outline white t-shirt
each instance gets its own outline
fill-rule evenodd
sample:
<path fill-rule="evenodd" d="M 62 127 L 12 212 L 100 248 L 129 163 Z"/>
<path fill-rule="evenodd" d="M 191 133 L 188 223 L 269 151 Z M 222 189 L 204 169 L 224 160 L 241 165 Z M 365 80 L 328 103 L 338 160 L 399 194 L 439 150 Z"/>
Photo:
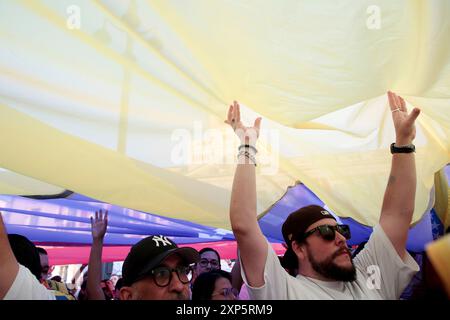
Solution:
<path fill-rule="evenodd" d="M 278 258 L 270 245 L 268 245 L 268 253 L 264 271 L 265 284 L 261 287 L 257 288 L 249 286 L 244 271 L 245 266 L 240 270 L 245 283 L 247 284 L 250 298 L 256 300 L 328 300 L 391 299 L 398 299 L 415 273 L 419 270 L 419 266 L 407 252 L 403 261 L 398 254 L 381 226 L 377 225 L 363 250 L 355 257 L 354 262 L 356 270 L 356 280 L 352 282 L 334 281 L 325 282 L 300 275 L 293 277 L 289 275 L 281 265 Z"/>
<path fill-rule="evenodd" d="M 19 270 L 13 283 L 4 298 L 4 300 L 55 300 L 56 298 L 54 293 L 39 282 L 29 269 L 19 264 Z"/>

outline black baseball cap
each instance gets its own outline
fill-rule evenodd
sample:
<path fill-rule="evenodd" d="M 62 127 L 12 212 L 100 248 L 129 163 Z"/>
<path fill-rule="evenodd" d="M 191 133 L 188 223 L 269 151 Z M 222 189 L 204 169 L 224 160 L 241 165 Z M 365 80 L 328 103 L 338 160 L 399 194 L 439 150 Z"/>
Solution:
<path fill-rule="evenodd" d="M 291 213 L 285 221 L 282 226 L 282 232 L 285 242 L 289 247 L 289 243 L 293 240 L 295 240 L 296 236 L 300 235 L 305 233 L 309 226 L 320 220 L 324 219 L 329 218 L 336 220 L 334 216 L 321 206 L 315 205 L 308 205 L 310 206 L 303 207 Z"/>
<path fill-rule="evenodd" d="M 132 247 L 123 264 L 122 268 L 123 286 L 129 286 L 150 272 L 154 268 L 158 266 L 162 261 L 170 255 L 175 254 L 179 255 L 187 265 L 198 262 L 200 258 L 199 253 L 194 248 L 188 247 L 178 247 L 177 244 L 167 237 L 160 235 L 153 236 L 150 236 L 141 240 Z"/>

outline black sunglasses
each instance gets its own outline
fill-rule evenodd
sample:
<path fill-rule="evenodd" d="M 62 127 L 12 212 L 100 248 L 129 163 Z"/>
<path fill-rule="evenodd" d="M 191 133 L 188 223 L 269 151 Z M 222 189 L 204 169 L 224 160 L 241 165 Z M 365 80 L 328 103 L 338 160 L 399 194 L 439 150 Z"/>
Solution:
<path fill-rule="evenodd" d="M 351 238 L 351 234 L 350 229 L 348 225 L 322 225 L 312 229 L 304 234 L 300 239 L 300 240 L 304 240 L 311 235 L 317 231 L 318 231 L 320 236 L 325 240 L 327 241 L 331 241 L 335 239 L 335 234 L 336 230 L 338 232 L 348 240 Z"/>

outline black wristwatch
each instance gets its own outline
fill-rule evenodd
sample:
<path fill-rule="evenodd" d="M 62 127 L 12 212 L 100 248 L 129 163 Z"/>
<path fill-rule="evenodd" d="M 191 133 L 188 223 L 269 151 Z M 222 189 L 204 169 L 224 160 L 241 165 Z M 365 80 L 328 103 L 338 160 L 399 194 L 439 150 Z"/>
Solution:
<path fill-rule="evenodd" d="M 415 146 L 412 144 L 405 145 L 401 146 L 395 146 L 395 142 L 390 145 L 390 150 L 392 154 L 399 153 L 410 153 L 415 152 Z"/>

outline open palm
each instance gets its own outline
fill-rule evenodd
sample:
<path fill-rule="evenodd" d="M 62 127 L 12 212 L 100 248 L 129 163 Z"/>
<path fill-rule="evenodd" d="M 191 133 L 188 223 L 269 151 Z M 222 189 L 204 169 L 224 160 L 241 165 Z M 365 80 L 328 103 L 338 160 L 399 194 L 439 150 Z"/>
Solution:
<path fill-rule="evenodd" d="M 388 98 L 393 120 L 396 133 L 396 145 L 406 145 L 411 143 L 415 137 L 416 132 L 415 127 L 415 121 L 420 113 L 420 109 L 416 108 L 413 109 L 409 115 L 407 111 L 405 102 L 403 98 L 388 90 Z"/>
<path fill-rule="evenodd" d="M 108 212 L 106 209 L 104 213 L 102 212 L 104 211 L 100 210 L 95 212 L 95 218 L 92 217 L 90 218 L 91 222 L 91 227 L 92 237 L 95 239 L 103 239 L 105 235 L 107 229 L 108 221 Z"/>
<path fill-rule="evenodd" d="M 241 120 L 240 111 L 240 106 L 235 100 L 232 105 L 230 105 L 228 112 L 227 118 L 224 122 L 230 125 L 233 129 L 240 139 L 241 143 L 250 144 L 254 146 L 258 137 L 259 137 L 261 119 L 260 117 L 256 119 L 253 126 L 251 127 L 244 126 Z"/>

